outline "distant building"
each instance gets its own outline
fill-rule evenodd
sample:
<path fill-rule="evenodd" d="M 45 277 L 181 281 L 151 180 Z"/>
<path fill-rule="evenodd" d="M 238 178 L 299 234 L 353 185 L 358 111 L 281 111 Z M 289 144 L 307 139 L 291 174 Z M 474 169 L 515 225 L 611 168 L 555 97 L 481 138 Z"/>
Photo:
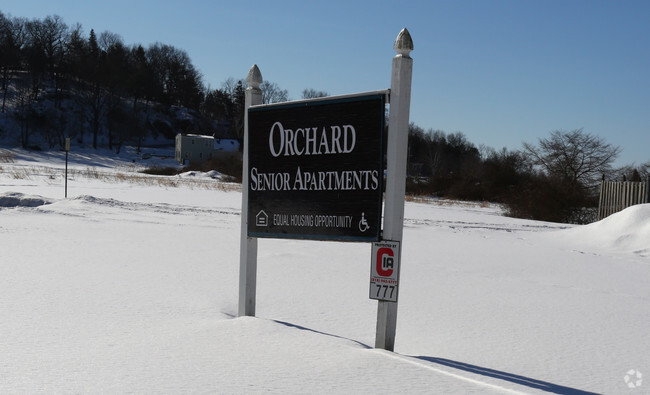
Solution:
<path fill-rule="evenodd" d="M 177 134 L 175 142 L 175 158 L 178 163 L 183 164 L 187 164 L 191 162 L 198 162 L 212 159 L 212 158 L 232 156 L 239 154 L 239 141 L 232 139 L 221 139 L 210 136 L 191 134 Z"/>

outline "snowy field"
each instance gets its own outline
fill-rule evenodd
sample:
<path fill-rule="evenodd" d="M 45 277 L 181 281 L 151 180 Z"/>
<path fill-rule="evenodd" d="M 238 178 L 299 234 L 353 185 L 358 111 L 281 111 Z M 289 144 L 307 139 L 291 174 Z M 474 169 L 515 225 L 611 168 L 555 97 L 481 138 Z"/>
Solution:
<path fill-rule="evenodd" d="M 133 172 L 148 163 L 127 150 L 120 156 L 107 158 L 90 152 L 71 153 L 68 199 L 64 199 L 63 152 L 34 154 L 12 149 L 10 161 L 0 162 L 0 393 L 478 393 L 650 393 L 650 205 L 635 206 L 595 224 L 579 227 L 506 218 L 496 206 L 426 200 L 406 204 L 401 284 L 395 353 L 373 349 L 377 302 L 369 299 L 370 244 L 275 240 L 259 240 L 257 317 L 237 318 L 241 194 L 238 187 L 197 173 L 176 177 L 143 176 Z M 172 162 L 155 154 L 149 161 Z"/>

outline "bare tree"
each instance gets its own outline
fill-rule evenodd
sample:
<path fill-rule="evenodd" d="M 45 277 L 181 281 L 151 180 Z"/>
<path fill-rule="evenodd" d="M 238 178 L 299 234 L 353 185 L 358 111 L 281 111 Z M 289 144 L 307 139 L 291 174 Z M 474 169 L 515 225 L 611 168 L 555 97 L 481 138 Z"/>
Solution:
<path fill-rule="evenodd" d="M 18 18 L 8 19 L 0 12 L 0 71 L 2 75 L 2 79 L 1 88 L 3 92 L 2 106 L 0 111 L 4 113 L 8 97 L 9 85 L 12 76 L 20 66 L 21 52 L 27 41 L 26 34 L 26 20 Z"/>
<path fill-rule="evenodd" d="M 27 23 L 27 27 L 30 38 L 30 44 L 42 51 L 47 61 L 48 71 L 54 74 L 64 54 L 65 45 L 65 41 L 67 37 L 67 31 L 68 27 L 60 16 L 55 15 L 53 16 L 47 16 L 43 21 L 35 19 Z"/>
<path fill-rule="evenodd" d="M 56 93 L 56 98 L 57 106 L 60 105 L 60 86 L 61 71 L 65 56 L 66 40 L 68 37 L 68 28 L 61 17 L 57 15 L 47 16 L 43 21 L 35 19 L 27 23 L 27 28 L 30 38 L 30 43 L 31 51 L 34 55 L 33 59 L 43 57 L 43 59 L 36 61 L 44 63 L 55 84 L 54 88 Z"/>
<path fill-rule="evenodd" d="M 650 161 L 647 162 L 639 166 L 639 172 L 641 177 L 647 179 L 649 176 L 650 178 Z"/>
<path fill-rule="evenodd" d="M 108 31 L 104 31 L 99 35 L 98 41 L 99 49 L 105 52 L 108 52 L 110 48 L 117 45 L 124 46 L 122 37 L 115 33 Z"/>
<path fill-rule="evenodd" d="M 235 101 L 237 86 L 241 85 L 245 90 L 247 86 L 245 80 L 241 79 L 237 80 L 232 77 L 228 77 L 222 84 L 222 90 L 231 100 Z"/>
<path fill-rule="evenodd" d="M 97 150 L 98 142 L 98 138 L 101 133 L 102 125 L 105 118 L 108 96 L 106 90 L 99 84 L 94 84 L 87 89 L 81 91 L 77 97 L 78 102 L 84 110 L 85 115 L 93 136 L 93 148 Z"/>
<path fill-rule="evenodd" d="M 266 104 L 288 101 L 288 91 L 280 89 L 278 85 L 274 82 L 264 81 L 260 86 L 262 93 L 263 103 Z"/>
<path fill-rule="evenodd" d="M 312 88 L 307 88 L 309 89 L 304 89 L 302 93 L 302 99 L 310 99 L 324 97 L 330 96 L 327 92 L 323 91 L 318 91 Z"/>
<path fill-rule="evenodd" d="M 32 113 L 34 98 L 32 94 L 32 88 L 31 83 L 28 78 L 19 78 L 14 85 L 16 90 L 15 96 L 16 104 L 17 104 L 14 108 L 14 115 L 19 124 L 20 134 L 20 140 L 22 148 L 28 148 L 30 145 L 30 138 L 32 133 L 30 120 Z"/>
<path fill-rule="evenodd" d="M 640 165 L 627 165 L 615 170 L 613 178 L 616 180 L 637 181 L 645 181 L 650 175 L 650 161 L 649 161 Z"/>
<path fill-rule="evenodd" d="M 547 175 L 558 178 L 563 181 L 581 185 L 585 187 L 593 186 L 604 174 L 609 174 L 612 170 L 612 163 L 621 151 L 620 147 L 611 145 L 603 139 L 584 132 L 581 128 L 569 132 L 561 131 L 554 131 L 549 138 L 539 140 L 539 145 L 524 143 L 524 151 L 531 156 L 533 164 L 542 168 Z"/>

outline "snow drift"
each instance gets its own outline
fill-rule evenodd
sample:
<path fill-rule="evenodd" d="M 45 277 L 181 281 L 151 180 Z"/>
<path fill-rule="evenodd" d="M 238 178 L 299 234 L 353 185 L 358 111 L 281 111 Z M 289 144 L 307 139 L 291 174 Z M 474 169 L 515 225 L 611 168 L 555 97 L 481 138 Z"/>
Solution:
<path fill-rule="evenodd" d="M 641 204 L 629 207 L 602 220 L 591 224 L 576 227 L 559 232 L 560 237 L 564 238 L 568 241 L 583 246 L 588 246 L 598 250 L 631 252 L 646 257 L 650 256 L 650 204 Z"/>
<path fill-rule="evenodd" d="M 31 196 L 20 193 L 14 192 L 8 192 L 6 193 L 0 194 L 0 209 L 4 208 L 27 207 L 36 207 L 51 203 L 51 200 L 44 198 L 40 196 Z"/>

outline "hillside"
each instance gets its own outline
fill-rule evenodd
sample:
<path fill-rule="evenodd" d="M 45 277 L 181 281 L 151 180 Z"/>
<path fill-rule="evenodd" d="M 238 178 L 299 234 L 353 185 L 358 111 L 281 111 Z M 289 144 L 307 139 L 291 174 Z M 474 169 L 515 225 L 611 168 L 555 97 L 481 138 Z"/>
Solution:
<path fill-rule="evenodd" d="M 123 145 L 166 144 L 178 133 L 197 133 L 236 138 L 241 134 L 241 119 L 243 115 L 243 88 L 241 83 L 232 82 L 228 88 L 211 90 L 203 85 L 201 74 L 194 66 L 186 51 L 158 42 L 144 47 L 140 44 L 126 44 L 118 34 L 106 30 L 97 36 L 92 28 L 87 34 L 80 23 L 68 26 L 60 16 L 54 15 L 32 20 L 8 16 L 0 11 L 0 144 L 33 149 L 56 149 L 62 145 L 65 138 L 70 137 L 80 146 L 107 147 L 118 152 Z"/>
<path fill-rule="evenodd" d="M 24 75 L 14 80 L 8 89 L 5 112 L 0 114 L 0 145 L 10 146 L 21 146 L 35 150 L 60 149 L 66 137 L 71 137 L 73 146 L 82 147 L 94 146 L 93 122 L 97 121 L 97 146 L 118 152 L 123 145 L 142 146 L 172 146 L 176 133 L 198 133 L 225 137 L 232 135 L 227 122 L 210 121 L 198 112 L 181 106 L 169 106 L 158 103 L 138 102 L 129 97 L 102 98 L 105 102 L 100 109 L 94 109 L 86 93 L 78 88 L 80 84 L 72 84 L 55 92 L 51 81 L 36 94 L 36 98 L 30 102 L 29 107 L 25 106 L 25 97 L 18 86 L 23 83 L 20 78 L 29 78 Z M 94 119 L 95 110 L 99 110 L 100 114 Z"/>

